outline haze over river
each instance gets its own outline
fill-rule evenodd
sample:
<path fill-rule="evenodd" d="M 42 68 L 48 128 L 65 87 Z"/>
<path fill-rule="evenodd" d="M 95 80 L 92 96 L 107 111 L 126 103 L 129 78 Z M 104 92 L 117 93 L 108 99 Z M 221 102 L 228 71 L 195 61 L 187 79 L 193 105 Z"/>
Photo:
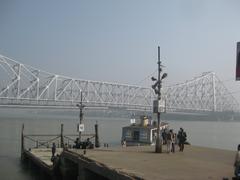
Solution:
<path fill-rule="evenodd" d="M 49 110 L 27 109 L 14 109 L 0 108 L 0 174 L 1 180 L 35 180 L 41 177 L 34 175 L 34 173 L 21 166 L 20 159 L 20 148 L 21 127 L 24 122 L 25 125 L 25 134 L 60 134 L 60 124 L 64 123 L 64 134 L 77 134 L 77 124 L 79 121 L 79 111 L 75 110 Z M 173 120 L 167 120 L 172 128 L 176 133 L 182 126 L 187 133 L 187 139 L 192 145 L 209 147 L 232 150 L 236 150 L 237 145 L 240 144 L 240 121 L 231 121 L 227 120 L 219 121 L 213 121 L 185 120 Z M 120 145 L 121 135 L 121 128 L 130 124 L 130 114 L 128 118 L 104 117 L 96 117 L 97 112 L 93 117 L 93 114 L 86 112 L 84 116 L 85 132 L 88 133 L 94 133 L 94 125 L 98 120 L 99 128 L 100 144 L 107 143 L 111 146 L 116 146 Z"/>

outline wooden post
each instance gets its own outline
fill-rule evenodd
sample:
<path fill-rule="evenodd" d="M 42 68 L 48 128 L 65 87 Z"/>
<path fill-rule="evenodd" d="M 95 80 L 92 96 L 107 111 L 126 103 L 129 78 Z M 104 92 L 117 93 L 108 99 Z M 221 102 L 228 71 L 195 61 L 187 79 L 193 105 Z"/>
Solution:
<path fill-rule="evenodd" d="M 60 142 L 60 147 L 63 148 L 64 146 L 63 132 L 63 124 L 61 124 L 61 132 L 60 139 L 61 137 Z"/>
<path fill-rule="evenodd" d="M 95 147 L 100 147 L 99 139 L 98 132 L 98 125 L 96 121 L 95 128 Z"/>
<path fill-rule="evenodd" d="M 24 159 L 23 154 L 25 149 L 24 144 L 25 144 L 24 141 L 24 124 L 22 124 L 21 138 L 21 159 L 23 160 Z"/>

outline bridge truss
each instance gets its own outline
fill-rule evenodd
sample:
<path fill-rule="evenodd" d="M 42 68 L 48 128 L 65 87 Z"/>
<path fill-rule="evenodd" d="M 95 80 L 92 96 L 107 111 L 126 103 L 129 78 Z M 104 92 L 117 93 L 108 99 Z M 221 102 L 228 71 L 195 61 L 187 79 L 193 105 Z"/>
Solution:
<path fill-rule="evenodd" d="M 214 72 L 207 72 L 189 81 L 171 86 L 166 88 L 164 94 L 167 102 L 167 106 L 169 110 L 176 111 L 180 110 L 181 111 L 214 111 L 221 112 L 228 111 L 239 112 L 239 103 L 220 80 L 215 74 Z"/>
<path fill-rule="evenodd" d="M 88 107 L 124 108 L 131 110 L 152 110 L 152 103 L 156 96 L 151 88 L 130 85 L 105 82 L 93 81 L 71 78 L 46 72 L 21 63 L 4 56 L 0 55 L 0 106 L 34 106 L 69 107 L 75 107 L 80 100 L 80 95 L 82 91 L 84 104 Z M 167 111 L 237 111 L 239 106 L 237 101 L 212 71 L 187 82 L 163 88 L 163 99 L 166 99 Z"/>

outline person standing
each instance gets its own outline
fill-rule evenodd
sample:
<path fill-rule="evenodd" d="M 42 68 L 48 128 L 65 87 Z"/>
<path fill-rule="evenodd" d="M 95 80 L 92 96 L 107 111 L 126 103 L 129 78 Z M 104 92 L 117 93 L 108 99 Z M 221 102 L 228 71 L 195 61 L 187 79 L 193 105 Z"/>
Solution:
<path fill-rule="evenodd" d="M 171 136 L 171 152 L 175 153 L 175 146 L 176 136 L 172 129 L 170 130 Z"/>
<path fill-rule="evenodd" d="M 166 137 L 167 141 L 167 152 L 170 153 L 171 151 L 172 142 L 171 131 L 170 133 L 171 130 L 167 132 L 166 135 L 167 139 Z"/>
<path fill-rule="evenodd" d="M 186 142 L 186 138 L 187 138 L 186 132 L 184 132 L 183 128 L 180 128 L 179 132 L 178 133 L 179 144 L 180 150 L 182 153 L 184 149 L 184 143 Z"/>
<path fill-rule="evenodd" d="M 234 166 L 235 168 L 234 173 L 236 177 L 238 177 L 240 172 L 240 143 L 238 146 L 237 152 L 235 158 Z"/>
<path fill-rule="evenodd" d="M 179 149 L 180 152 L 181 150 L 181 145 L 180 141 L 181 131 L 181 127 L 179 131 L 178 130 L 177 138 Z"/>
<path fill-rule="evenodd" d="M 122 147 L 126 147 L 126 139 L 124 138 L 121 143 L 122 145 Z"/>
<path fill-rule="evenodd" d="M 166 129 L 164 129 L 164 131 L 162 133 L 163 144 L 167 144 L 167 136 Z"/>

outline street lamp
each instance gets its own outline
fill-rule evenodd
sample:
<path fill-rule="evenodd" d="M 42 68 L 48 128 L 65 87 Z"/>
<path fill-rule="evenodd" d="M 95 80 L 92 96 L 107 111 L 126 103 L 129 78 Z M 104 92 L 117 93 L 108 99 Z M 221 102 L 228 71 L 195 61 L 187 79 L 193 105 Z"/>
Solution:
<path fill-rule="evenodd" d="M 160 48 L 158 45 L 158 79 L 157 79 L 153 77 L 151 79 L 152 81 L 156 81 L 152 87 L 155 93 L 156 94 L 158 95 L 157 98 L 158 99 L 154 101 L 158 103 L 154 103 L 157 108 L 155 107 L 153 107 L 154 111 L 154 113 L 157 113 L 157 117 L 158 121 L 157 126 L 157 136 L 155 150 L 156 153 L 162 153 L 162 143 L 160 141 L 160 111 L 159 107 L 161 98 L 161 94 L 162 80 L 167 77 L 167 73 L 165 73 L 161 76 L 162 69 L 160 68 L 162 67 L 160 59 Z"/>
<path fill-rule="evenodd" d="M 79 142 L 81 142 L 81 132 L 79 127 L 82 123 L 83 119 L 83 110 L 85 106 L 84 104 L 83 106 L 83 102 L 81 101 L 83 101 L 82 92 L 81 90 L 81 99 L 79 100 L 81 100 L 79 104 L 75 105 L 78 107 L 79 107 L 80 111 L 79 117 L 80 121 L 80 123 L 78 127 L 79 135 Z"/>

